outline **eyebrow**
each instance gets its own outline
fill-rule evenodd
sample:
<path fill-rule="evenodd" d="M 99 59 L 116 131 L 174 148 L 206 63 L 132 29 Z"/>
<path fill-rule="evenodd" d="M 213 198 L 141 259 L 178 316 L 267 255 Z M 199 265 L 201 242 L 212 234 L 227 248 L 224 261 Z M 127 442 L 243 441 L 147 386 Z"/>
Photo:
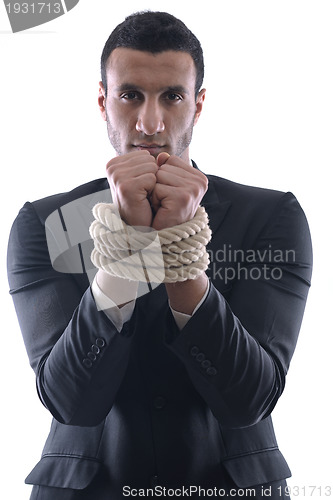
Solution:
<path fill-rule="evenodd" d="M 176 85 L 174 86 L 170 86 L 161 88 L 159 91 L 162 93 L 179 93 L 187 95 L 189 95 L 189 92 L 184 86 L 180 85 Z M 130 90 L 135 90 L 143 93 L 144 91 L 142 88 L 135 84 L 131 83 L 123 83 L 115 89 L 118 92 L 122 92 Z"/>

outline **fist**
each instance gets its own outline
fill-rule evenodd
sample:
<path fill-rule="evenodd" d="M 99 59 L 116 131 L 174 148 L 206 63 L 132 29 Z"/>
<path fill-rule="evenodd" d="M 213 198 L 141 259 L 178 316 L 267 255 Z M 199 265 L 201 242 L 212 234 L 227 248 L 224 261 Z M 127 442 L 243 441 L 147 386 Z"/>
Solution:
<path fill-rule="evenodd" d="M 158 171 L 156 173 L 156 184 L 153 189 L 151 198 L 151 202 L 155 212 L 155 216 L 152 225 L 156 230 L 162 229 L 186 222 L 193 218 L 208 187 L 208 181 L 206 176 L 201 172 L 193 167 L 177 156 L 170 156 L 166 153 L 161 153 L 157 158 Z"/>
<path fill-rule="evenodd" d="M 153 218 L 152 208 L 149 200 L 156 185 L 157 180 L 156 175 L 158 168 L 154 157 L 147 151 L 141 150 L 114 158 L 107 165 L 107 178 L 110 186 L 113 202 L 118 208 L 121 218 L 128 224 L 132 226 L 151 226 Z"/>

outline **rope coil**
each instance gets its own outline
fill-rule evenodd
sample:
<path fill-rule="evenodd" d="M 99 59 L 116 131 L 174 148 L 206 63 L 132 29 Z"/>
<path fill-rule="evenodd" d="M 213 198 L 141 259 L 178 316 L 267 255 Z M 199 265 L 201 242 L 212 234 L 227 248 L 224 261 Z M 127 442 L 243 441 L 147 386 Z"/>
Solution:
<path fill-rule="evenodd" d="M 126 224 L 121 218 L 115 205 L 108 203 L 98 203 L 93 209 L 94 220 L 89 229 L 91 237 L 94 241 L 94 249 L 91 255 L 91 260 L 96 267 L 105 271 L 111 275 L 137 281 L 144 281 L 158 283 L 164 282 L 169 283 L 194 279 L 204 272 L 209 266 L 209 258 L 206 247 L 211 238 L 211 231 L 208 224 L 208 216 L 203 206 L 199 206 L 193 219 L 185 223 L 158 231 L 149 228 L 133 227 Z"/>

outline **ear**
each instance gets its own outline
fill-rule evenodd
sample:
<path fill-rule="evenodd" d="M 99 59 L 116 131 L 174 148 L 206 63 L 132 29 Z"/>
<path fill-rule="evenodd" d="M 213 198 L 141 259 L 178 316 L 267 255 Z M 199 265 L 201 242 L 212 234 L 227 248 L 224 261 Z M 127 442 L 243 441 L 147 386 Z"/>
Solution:
<path fill-rule="evenodd" d="M 106 104 L 105 90 L 102 82 L 100 80 L 99 84 L 99 88 L 98 103 L 103 120 L 106 121 L 106 115 L 105 102 Z"/>
<path fill-rule="evenodd" d="M 196 109 L 194 121 L 194 125 L 197 123 L 201 113 L 203 106 L 204 101 L 205 99 L 206 89 L 201 89 L 201 90 L 198 94 L 196 101 Z"/>

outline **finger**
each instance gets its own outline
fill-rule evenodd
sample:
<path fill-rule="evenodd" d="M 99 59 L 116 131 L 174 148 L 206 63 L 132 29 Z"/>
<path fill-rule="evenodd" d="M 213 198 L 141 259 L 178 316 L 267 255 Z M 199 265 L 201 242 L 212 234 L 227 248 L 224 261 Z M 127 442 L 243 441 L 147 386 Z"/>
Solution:
<path fill-rule="evenodd" d="M 150 172 L 156 174 L 158 169 L 157 165 L 155 161 L 151 162 L 148 161 L 138 162 L 137 159 L 134 161 L 128 161 L 122 164 L 110 165 L 107 169 L 107 176 L 113 178 L 118 181 L 130 178 L 134 178 L 142 174 Z"/>
<path fill-rule="evenodd" d="M 149 163 L 144 163 L 138 165 L 136 164 L 127 168 L 119 168 L 117 172 L 117 176 L 118 175 L 120 179 L 135 178 L 143 174 L 147 173 L 151 173 L 156 174 L 158 170 L 156 163 L 153 164 Z"/>
<path fill-rule="evenodd" d="M 150 195 L 154 189 L 156 185 L 156 176 L 152 173 L 145 173 L 135 178 L 135 190 L 141 191 L 142 192 L 146 192 L 146 194 Z"/>
<path fill-rule="evenodd" d="M 135 161 L 141 162 L 143 161 L 154 162 L 155 164 L 155 158 L 146 150 L 138 150 L 140 151 L 136 151 L 115 157 L 110 160 L 107 164 L 106 167 L 107 169 L 111 166 L 125 163 Z"/>
<path fill-rule="evenodd" d="M 197 179 L 201 183 L 207 184 L 207 177 L 199 170 L 186 162 L 177 156 L 171 155 L 163 165 L 159 167 L 159 171 L 163 170 L 172 172 L 178 176 L 185 176 L 183 177 L 189 176 L 188 178 L 193 180 Z"/>
<path fill-rule="evenodd" d="M 170 155 L 165 163 L 165 165 L 172 165 L 178 168 L 184 169 L 184 170 L 189 172 L 196 171 L 197 171 L 192 165 L 186 162 L 181 158 L 175 155 Z"/>
<path fill-rule="evenodd" d="M 151 173 L 146 173 L 134 179 L 129 179 L 119 184 L 114 185 L 115 189 L 114 190 L 115 198 L 122 204 L 126 203 L 127 204 L 132 205 L 142 201 L 146 199 L 149 194 L 153 191 L 156 184 L 156 176 Z"/>
<path fill-rule="evenodd" d="M 206 191 L 207 187 L 207 177 L 203 175 L 203 176 L 192 173 L 179 168 L 165 164 L 161 167 L 160 167 L 156 173 L 156 178 L 159 183 L 177 187 L 181 187 L 187 190 L 191 190 L 193 186 L 196 192 L 197 188 Z"/>
<path fill-rule="evenodd" d="M 196 181 L 192 177 L 181 172 L 177 172 L 178 168 L 174 167 L 173 169 L 159 169 L 156 173 L 157 183 L 163 184 L 177 187 L 177 186 L 181 187 L 185 187 Z"/>
<path fill-rule="evenodd" d="M 158 167 L 160 167 L 170 158 L 170 154 L 169 154 L 166 152 L 162 152 L 157 156 L 156 160 Z"/>
<path fill-rule="evenodd" d="M 195 174 L 197 173 L 192 170 L 186 170 L 177 166 L 169 164 L 170 163 L 165 163 L 158 168 L 158 172 L 162 172 L 171 174 L 172 175 L 190 179 L 192 178 L 194 179 L 198 176 Z"/>

